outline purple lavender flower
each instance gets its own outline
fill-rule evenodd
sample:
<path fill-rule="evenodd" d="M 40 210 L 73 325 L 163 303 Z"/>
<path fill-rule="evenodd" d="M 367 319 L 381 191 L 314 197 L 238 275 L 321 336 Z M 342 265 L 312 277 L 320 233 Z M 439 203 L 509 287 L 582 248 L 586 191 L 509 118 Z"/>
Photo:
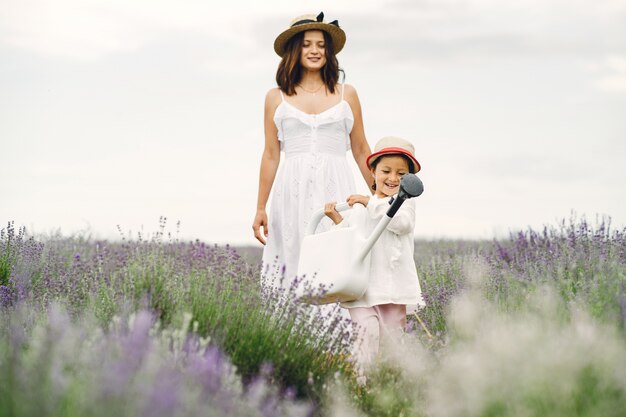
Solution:
<path fill-rule="evenodd" d="M 13 304 L 14 298 L 14 294 L 13 290 L 9 286 L 1 285 L 0 286 L 0 307 L 7 307 Z"/>
<path fill-rule="evenodd" d="M 147 399 L 142 415 L 146 417 L 168 417 L 174 415 L 179 403 L 178 392 L 181 380 L 180 374 L 173 369 L 162 368 L 158 373 Z"/>

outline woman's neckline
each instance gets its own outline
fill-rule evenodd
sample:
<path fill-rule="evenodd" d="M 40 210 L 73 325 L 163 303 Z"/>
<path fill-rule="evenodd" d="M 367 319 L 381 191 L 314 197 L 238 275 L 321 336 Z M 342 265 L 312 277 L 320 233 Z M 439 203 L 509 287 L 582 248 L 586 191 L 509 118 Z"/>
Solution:
<path fill-rule="evenodd" d="M 303 114 L 310 116 L 319 116 L 331 110 L 345 102 L 345 99 L 342 99 L 337 103 L 333 105 L 327 109 L 319 113 L 308 113 L 300 109 L 294 105 L 288 102 L 287 100 L 283 99 L 281 103 L 285 103 L 297 111 Z"/>

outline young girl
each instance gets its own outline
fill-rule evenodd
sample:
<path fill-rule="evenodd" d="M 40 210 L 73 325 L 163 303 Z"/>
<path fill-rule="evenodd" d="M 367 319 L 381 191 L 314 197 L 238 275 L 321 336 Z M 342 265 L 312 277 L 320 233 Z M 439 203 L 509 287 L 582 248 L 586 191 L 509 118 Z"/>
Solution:
<path fill-rule="evenodd" d="M 348 308 L 352 320 L 357 326 L 360 342 L 357 359 L 361 366 L 369 364 L 378 351 L 381 339 L 392 338 L 402 332 L 405 326 L 407 310 L 407 305 L 423 305 L 421 291 L 413 257 L 414 251 L 415 199 L 408 199 L 402 205 L 371 250 L 371 268 L 369 285 L 363 296 L 357 300 L 341 303 L 342 307 Z M 366 162 L 373 178 L 374 196 L 352 195 L 347 199 L 350 206 L 356 203 L 366 206 L 369 216 L 367 227 L 372 230 L 389 208 L 390 197 L 398 193 L 401 177 L 407 173 L 417 173 L 421 167 L 414 155 L 414 146 L 409 142 L 399 137 L 385 137 L 376 144 L 374 152 L 367 158 Z M 335 210 L 335 202 L 325 204 L 325 214 L 336 224 L 342 223 L 343 217 Z"/>

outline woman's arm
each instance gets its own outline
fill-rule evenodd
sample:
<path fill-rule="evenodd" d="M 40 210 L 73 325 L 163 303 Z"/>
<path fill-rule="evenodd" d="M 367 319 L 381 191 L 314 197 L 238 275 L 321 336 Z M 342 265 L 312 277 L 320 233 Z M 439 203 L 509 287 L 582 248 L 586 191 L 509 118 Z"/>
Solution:
<path fill-rule="evenodd" d="M 350 136 L 352 154 L 367 185 L 368 190 L 372 191 L 371 187 L 373 180 L 372 175 L 366 164 L 366 158 L 372 153 L 365 137 L 361 106 L 356 90 L 352 85 L 345 84 L 344 97 L 351 107 L 354 117 L 354 124 Z"/>
<path fill-rule="evenodd" d="M 271 89 L 266 96 L 264 110 L 264 119 L 265 145 L 261 161 L 260 168 L 259 182 L 256 215 L 252 226 L 255 238 L 264 245 L 266 244 L 265 238 L 268 236 L 268 220 L 266 210 L 266 206 L 269 196 L 277 171 L 280 159 L 280 144 L 278 140 L 278 135 L 277 128 L 273 120 L 274 113 L 280 102 L 280 94 L 278 89 Z"/>

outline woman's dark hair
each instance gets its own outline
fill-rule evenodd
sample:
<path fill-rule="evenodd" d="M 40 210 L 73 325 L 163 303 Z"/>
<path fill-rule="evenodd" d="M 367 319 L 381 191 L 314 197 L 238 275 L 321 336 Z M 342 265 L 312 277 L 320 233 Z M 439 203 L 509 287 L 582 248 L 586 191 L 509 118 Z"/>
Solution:
<path fill-rule="evenodd" d="M 407 162 L 409 170 L 409 172 L 413 172 L 414 170 L 414 162 L 407 156 L 403 154 L 399 153 L 397 154 L 385 154 L 375 159 L 372 163 L 370 169 L 374 170 L 380 161 L 386 156 L 400 156 Z M 371 188 L 375 191 L 376 189 L 376 185 L 375 180 Z"/>
<path fill-rule="evenodd" d="M 276 81 L 280 89 L 289 96 L 296 94 L 295 88 L 300 82 L 302 78 L 303 69 L 300 63 L 305 31 L 298 33 L 288 40 L 285 46 L 285 52 L 279 65 L 276 76 Z M 338 81 L 340 69 L 334 50 L 334 45 L 331 37 L 327 32 L 322 31 L 324 37 L 326 65 L 321 69 L 321 77 L 327 88 L 330 93 L 334 93 Z"/>

